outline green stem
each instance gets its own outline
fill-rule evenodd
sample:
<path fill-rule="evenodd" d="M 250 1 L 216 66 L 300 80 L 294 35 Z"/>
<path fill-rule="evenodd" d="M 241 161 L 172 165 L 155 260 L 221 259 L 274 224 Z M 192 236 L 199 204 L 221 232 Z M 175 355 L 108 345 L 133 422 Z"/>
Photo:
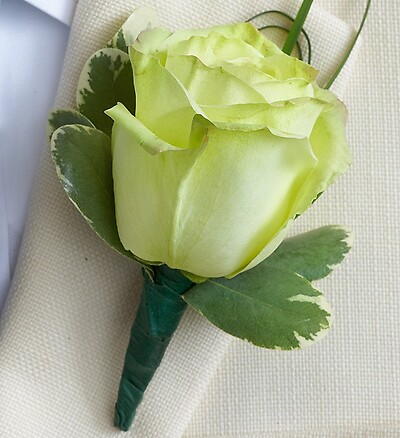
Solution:
<path fill-rule="evenodd" d="M 294 21 L 286 41 L 283 47 L 282 51 L 287 54 L 290 55 L 296 44 L 298 38 L 302 30 L 303 26 L 312 4 L 314 0 L 304 0 L 296 17 Z"/>
<path fill-rule="evenodd" d="M 360 35 L 366 21 L 371 4 L 371 0 L 367 0 L 367 4 L 364 13 L 361 23 L 354 39 L 348 50 L 343 58 L 342 62 L 340 64 L 335 72 L 330 79 L 323 88 L 329 89 L 340 73 L 347 61 Z"/>
<path fill-rule="evenodd" d="M 119 387 L 118 397 L 115 408 L 115 426 L 126 432 L 131 425 L 137 409 L 145 391 L 161 361 L 172 336 L 176 329 L 187 305 L 180 295 L 192 287 L 193 283 L 176 270 L 171 269 L 164 265 L 155 268 L 154 283 L 145 272 L 145 282 L 139 308 L 132 328 Z"/>

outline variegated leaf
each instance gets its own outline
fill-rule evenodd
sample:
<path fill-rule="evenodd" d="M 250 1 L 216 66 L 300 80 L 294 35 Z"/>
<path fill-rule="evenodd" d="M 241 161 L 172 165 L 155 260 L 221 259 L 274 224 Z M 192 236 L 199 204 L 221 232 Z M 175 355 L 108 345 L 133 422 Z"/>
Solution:
<path fill-rule="evenodd" d="M 58 109 L 50 112 L 48 122 L 48 135 L 51 140 L 52 135 L 56 129 L 63 126 L 68 125 L 76 124 L 94 127 L 90 120 L 76 110 L 68 109 Z"/>
<path fill-rule="evenodd" d="M 83 69 L 78 83 L 77 94 L 77 104 L 79 111 L 91 121 L 97 129 L 102 130 L 106 135 L 111 135 L 113 121 L 103 112 L 121 101 L 134 115 L 135 109 L 135 98 L 132 68 L 128 54 L 120 50 L 113 48 L 106 48 L 98 51 L 90 57 Z"/>
<path fill-rule="evenodd" d="M 330 315 L 329 306 L 322 294 L 311 285 L 307 280 L 296 274 L 262 264 L 229 280 L 224 278 L 212 279 L 194 287 L 184 294 L 184 299 L 193 307 L 215 325 L 230 334 L 264 348 L 288 350 L 302 348 L 320 339 L 326 332 L 329 327 Z"/>
<path fill-rule="evenodd" d="M 97 129 L 80 125 L 68 125 L 58 128 L 54 133 L 51 140 L 52 156 L 56 166 L 58 176 L 64 188 L 70 199 L 84 217 L 95 232 L 113 248 L 122 254 L 130 258 L 135 259 L 132 253 L 124 249 L 120 241 L 116 225 L 111 162 L 111 142 L 109 137 Z"/>
<path fill-rule="evenodd" d="M 341 263 L 351 248 L 353 243 L 353 239 L 351 231 L 345 227 L 336 225 L 328 225 L 284 240 L 277 250 L 263 262 L 263 264 L 292 272 L 298 273 L 308 280 L 312 281 L 320 279 L 331 273 L 335 266 Z"/>

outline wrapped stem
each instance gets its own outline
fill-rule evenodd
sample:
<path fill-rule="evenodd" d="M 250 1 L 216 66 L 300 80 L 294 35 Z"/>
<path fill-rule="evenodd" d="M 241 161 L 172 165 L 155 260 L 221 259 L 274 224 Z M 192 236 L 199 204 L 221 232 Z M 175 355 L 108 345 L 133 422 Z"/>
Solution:
<path fill-rule="evenodd" d="M 133 420 L 137 408 L 142 400 L 143 394 L 151 380 L 163 357 L 170 340 L 178 325 L 184 312 L 186 304 L 180 295 L 192 287 L 193 283 L 179 272 L 164 265 L 155 268 L 154 279 L 150 279 L 148 275 L 144 273 L 145 281 L 139 308 L 132 328 L 119 387 L 118 397 L 115 408 L 115 425 L 124 431 L 128 430 Z"/>

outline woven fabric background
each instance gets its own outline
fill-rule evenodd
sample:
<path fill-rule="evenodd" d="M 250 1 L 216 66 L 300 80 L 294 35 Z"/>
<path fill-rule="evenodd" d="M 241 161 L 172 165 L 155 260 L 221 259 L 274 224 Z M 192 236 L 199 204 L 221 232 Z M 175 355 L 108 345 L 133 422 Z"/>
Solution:
<path fill-rule="evenodd" d="M 364 41 L 353 73 L 354 55 L 337 84 L 336 91 L 342 95 L 352 73 L 344 98 L 349 110 L 349 138 L 354 157 L 353 168 L 296 223 L 295 233 L 327 223 L 343 223 L 355 229 L 356 246 L 348 261 L 332 276 L 318 285 L 327 293 L 335 311 L 335 327 L 323 342 L 301 352 L 265 351 L 232 339 L 192 312 L 187 312 L 145 397 L 131 431 L 123 435 L 141 438 L 365 437 L 400 437 L 400 349 L 398 261 L 400 257 L 398 220 L 400 155 L 397 145 L 400 132 L 397 100 L 400 96 L 397 68 L 400 43 L 396 35 L 400 8 L 396 0 L 374 3 L 364 34 Z M 46 147 L 33 198 L 25 236 L 11 296 L 2 323 L 0 345 L 0 435 L 7 438 L 50 437 L 106 438 L 121 435 L 112 426 L 113 407 L 129 331 L 134 315 L 141 284 L 140 274 L 135 266 L 112 251 L 93 234 L 61 190 Z M 77 78 L 87 57 L 108 40 L 138 2 L 129 0 L 81 0 L 78 5 L 56 106 L 73 106 Z M 226 21 L 243 20 L 265 9 L 280 7 L 293 14 L 300 3 L 287 0 L 253 1 L 152 0 L 145 3 L 156 7 L 164 24 L 171 28 L 211 25 Z M 313 9 L 308 25 L 315 50 L 315 65 L 328 77 L 353 33 L 344 22 L 358 24 L 365 1 L 319 0 Z"/>

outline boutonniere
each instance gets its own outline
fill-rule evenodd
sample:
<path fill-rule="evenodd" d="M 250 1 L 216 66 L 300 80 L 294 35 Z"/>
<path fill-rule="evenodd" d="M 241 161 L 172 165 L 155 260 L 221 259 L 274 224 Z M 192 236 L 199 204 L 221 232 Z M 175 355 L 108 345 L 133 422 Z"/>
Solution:
<path fill-rule="evenodd" d="M 116 406 L 115 423 L 122 430 L 128 429 L 144 393 L 188 304 L 223 331 L 264 348 L 290 350 L 304 347 L 321 338 L 329 328 L 331 312 L 325 297 L 311 283 L 328 275 L 343 259 L 351 247 L 351 233 L 346 227 L 329 225 L 291 238 L 286 237 L 293 223 L 350 166 L 351 158 L 345 135 L 346 110 L 343 104 L 329 89 L 348 56 L 325 87 L 316 84 L 317 72 L 311 65 L 291 55 L 312 2 L 305 0 L 290 29 L 282 51 L 249 22 L 229 24 L 202 29 L 183 29 L 174 33 L 160 26 L 156 12 L 146 6 L 135 10 L 108 45 L 91 56 L 84 67 L 77 88 L 77 109 L 54 110 L 49 121 L 52 154 L 59 178 L 67 194 L 95 232 L 114 249 L 142 266 L 144 279 L 143 293 L 128 345 Z"/>

